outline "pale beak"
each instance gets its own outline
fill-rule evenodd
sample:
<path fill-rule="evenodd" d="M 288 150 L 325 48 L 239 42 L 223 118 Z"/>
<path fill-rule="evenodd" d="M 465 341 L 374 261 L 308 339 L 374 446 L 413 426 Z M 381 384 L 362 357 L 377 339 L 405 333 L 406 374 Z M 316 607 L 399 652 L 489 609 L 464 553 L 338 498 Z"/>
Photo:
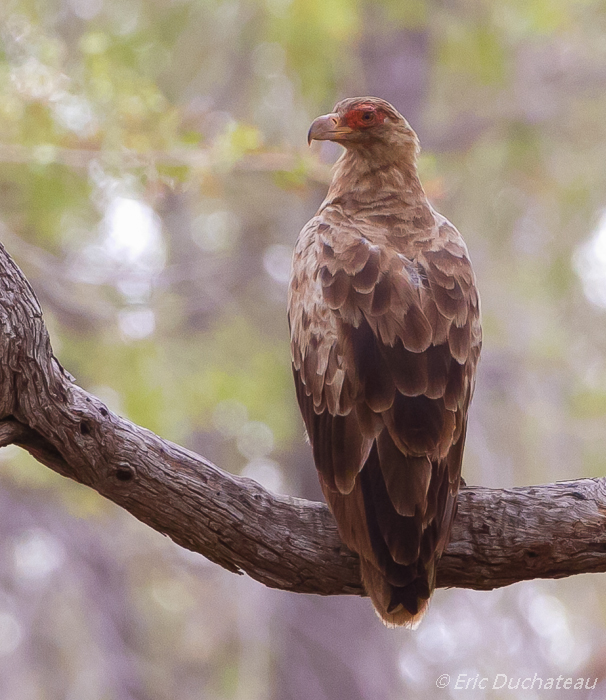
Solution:
<path fill-rule="evenodd" d="M 313 121 L 308 133 L 308 145 L 310 145 L 312 140 L 329 140 L 338 141 L 342 138 L 352 133 L 353 129 L 342 125 L 339 115 L 335 113 L 331 113 L 319 117 Z"/>

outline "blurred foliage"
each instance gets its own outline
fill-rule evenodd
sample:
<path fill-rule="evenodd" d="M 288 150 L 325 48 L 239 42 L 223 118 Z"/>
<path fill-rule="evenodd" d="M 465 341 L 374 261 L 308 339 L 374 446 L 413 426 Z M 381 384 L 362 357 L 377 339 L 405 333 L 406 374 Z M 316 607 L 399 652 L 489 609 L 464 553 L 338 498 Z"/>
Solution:
<path fill-rule="evenodd" d="M 603 474 L 606 448 L 606 168 L 606 4 L 597 0 L 465 0 L 455 3 L 340 0 L 5 0 L 0 7 L 0 239 L 24 270 L 41 300 L 56 354 L 78 381 L 123 415 L 277 490 L 317 498 L 317 485 L 291 385 L 285 303 L 290 254 L 296 235 L 321 201 L 337 148 L 328 143 L 309 154 L 304 143 L 309 121 L 348 94 L 377 94 L 391 101 L 412 121 L 425 148 L 419 165 L 430 199 L 463 232 L 474 260 L 483 302 L 485 342 L 465 458 L 466 481 L 497 487 Z M 364 600 L 319 600 L 275 592 L 220 570 L 153 533 L 94 494 L 51 473 L 15 448 L 0 452 L 0 697 L 4 700 L 210 698 L 220 700 L 428 697 L 439 673 L 605 676 L 606 610 L 597 575 L 559 582 L 533 582 L 495 593 L 438 592 L 429 616 L 415 636 L 382 629 Z"/>

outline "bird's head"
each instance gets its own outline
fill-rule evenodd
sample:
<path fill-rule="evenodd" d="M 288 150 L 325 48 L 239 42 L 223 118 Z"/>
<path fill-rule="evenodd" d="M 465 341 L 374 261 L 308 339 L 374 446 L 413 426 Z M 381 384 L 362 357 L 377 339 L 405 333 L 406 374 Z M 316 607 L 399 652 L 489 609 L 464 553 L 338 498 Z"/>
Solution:
<path fill-rule="evenodd" d="M 400 158 L 406 154 L 414 162 L 419 149 L 417 136 L 403 116 L 387 101 L 374 97 L 360 97 L 345 99 L 336 104 L 333 112 L 319 117 L 313 122 L 308 133 L 308 144 L 313 140 L 329 140 L 337 142 L 349 150 L 367 152 Z"/>

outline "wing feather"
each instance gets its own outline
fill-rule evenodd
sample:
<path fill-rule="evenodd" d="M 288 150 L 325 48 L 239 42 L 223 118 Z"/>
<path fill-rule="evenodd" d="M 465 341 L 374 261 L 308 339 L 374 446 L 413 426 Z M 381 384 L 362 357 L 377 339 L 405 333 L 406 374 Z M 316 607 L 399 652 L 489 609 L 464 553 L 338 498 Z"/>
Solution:
<path fill-rule="evenodd" d="M 314 218 L 302 232 L 295 252 L 289 296 L 289 319 L 297 396 L 312 447 L 323 490 L 336 518 L 343 541 L 360 554 L 365 581 L 385 581 L 382 595 L 390 612 L 402 605 L 415 615 L 435 584 L 435 563 L 447 541 L 455 511 L 466 425 L 466 413 L 473 389 L 473 378 L 481 342 L 478 298 L 465 245 L 454 227 L 436 215 L 431 235 L 421 236 L 422 246 L 411 244 L 402 231 L 397 246 L 379 226 L 358 230 L 339 213 L 332 222 Z"/>

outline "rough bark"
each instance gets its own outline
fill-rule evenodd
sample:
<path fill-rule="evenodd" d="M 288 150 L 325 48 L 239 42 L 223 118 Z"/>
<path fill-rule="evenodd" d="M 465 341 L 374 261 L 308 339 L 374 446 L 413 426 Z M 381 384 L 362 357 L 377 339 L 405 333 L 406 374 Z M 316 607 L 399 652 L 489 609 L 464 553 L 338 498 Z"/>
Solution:
<path fill-rule="evenodd" d="M 151 527 L 231 571 L 244 572 L 268 586 L 292 591 L 327 595 L 362 594 L 357 557 L 340 543 L 332 516 L 324 504 L 271 494 L 252 480 L 225 473 L 207 460 L 110 412 L 101 401 L 78 386 L 54 357 L 37 298 L 19 269 L 0 244 L 0 446 L 16 443 L 54 471 L 95 489 Z M 506 490 L 467 487 L 461 492 L 452 541 L 439 564 L 438 585 L 486 590 L 533 578 L 557 578 L 579 573 L 606 571 L 606 479 L 586 479 L 578 481 Z"/>

